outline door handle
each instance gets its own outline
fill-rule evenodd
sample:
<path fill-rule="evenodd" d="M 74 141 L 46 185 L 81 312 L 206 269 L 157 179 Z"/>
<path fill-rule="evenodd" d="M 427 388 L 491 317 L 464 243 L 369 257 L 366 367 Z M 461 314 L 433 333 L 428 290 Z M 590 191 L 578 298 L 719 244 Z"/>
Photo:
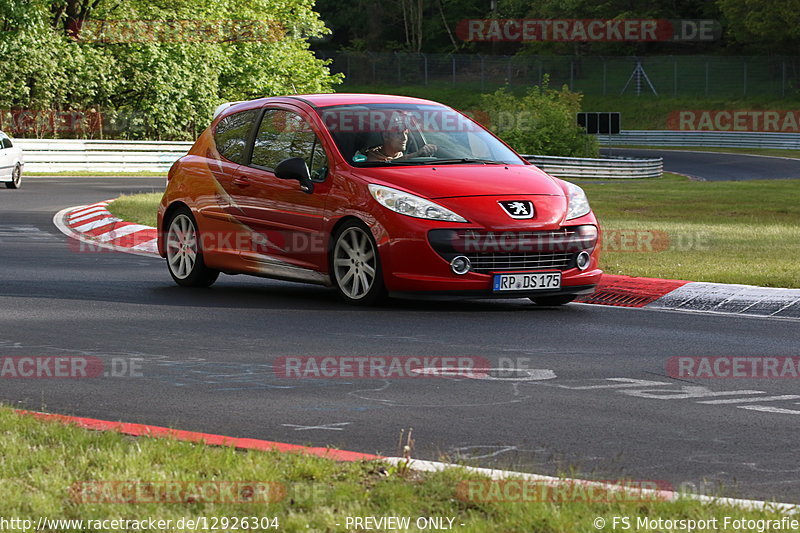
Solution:
<path fill-rule="evenodd" d="M 233 184 L 244 187 L 250 185 L 250 179 L 244 176 L 238 176 L 233 180 Z"/>

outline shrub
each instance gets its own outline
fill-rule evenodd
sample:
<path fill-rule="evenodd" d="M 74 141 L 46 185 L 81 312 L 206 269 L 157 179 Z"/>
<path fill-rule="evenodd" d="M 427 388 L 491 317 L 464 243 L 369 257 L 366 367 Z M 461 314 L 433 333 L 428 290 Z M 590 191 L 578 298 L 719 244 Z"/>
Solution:
<path fill-rule="evenodd" d="M 518 152 L 525 154 L 584 157 L 595 157 L 600 153 L 596 138 L 585 134 L 576 122 L 576 113 L 580 111 L 582 95 L 568 90 L 566 85 L 559 90 L 551 89 L 546 76 L 542 86 L 533 86 L 523 97 L 518 97 L 503 88 L 491 94 L 482 95 L 482 109 L 488 116 L 488 127 Z"/>

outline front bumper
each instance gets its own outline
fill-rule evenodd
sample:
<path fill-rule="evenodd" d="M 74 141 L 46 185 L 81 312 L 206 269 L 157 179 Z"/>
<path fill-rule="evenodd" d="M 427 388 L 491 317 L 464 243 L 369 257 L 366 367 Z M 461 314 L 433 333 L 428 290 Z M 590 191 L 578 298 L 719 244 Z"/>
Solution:
<path fill-rule="evenodd" d="M 425 221 L 407 218 L 400 232 L 396 225 L 391 236 L 385 233 L 376 236 L 383 266 L 384 280 L 388 292 L 393 296 L 415 298 L 521 298 L 525 297 L 581 294 L 590 293 L 599 282 L 603 272 L 598 268 L 599 250 L 597 246 L 591 251 L 589 264 L 586 269 L 580 270 L 571 263 L 564 268 L 518 269 L 528 272 L 560 271 L 562 275 L 561 288 L 556 290 L 546 290 L 503 292 L 494 292 L 492 288 L 493 274 L 505 272 L 501 270 L 494 272 L 471 272 L 459 276 L 451 270 L 448 258 L 435 250 L 427 236 L 432 229 L 444 229 L 444 224 L 438 223 L 438 228 Z"/>
<path fill-rule="evenodd" d="M 576 295 L 590 294 L 594 292 L 596 285 L 579 285 L 566 287 L 562 285 L 562 289 L 556 290 L 519 291 L 496 293 L 490 290 L 479 290 L 477 291 L 471 290 L 433 291 L 415 292 L 390 292 L 389 295 L 394 298 L 405 299 L 455 300 L 468 299 L 508 299 L 553 296 L 568 295 Z"/>

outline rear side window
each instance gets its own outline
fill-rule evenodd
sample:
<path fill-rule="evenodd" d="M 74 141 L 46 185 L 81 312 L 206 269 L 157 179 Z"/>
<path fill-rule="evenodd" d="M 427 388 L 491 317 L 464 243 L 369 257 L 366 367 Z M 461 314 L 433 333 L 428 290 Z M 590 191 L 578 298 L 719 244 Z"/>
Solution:
<path fill-rule="evenodd" d="M 11 141 L 8 137 L 3 134 L 0 134 L 0 139 L 2 140 L 2 144 L 0 148 L 12 148 L 13 146 L 12 142 Z"/>
<path fill-rule="evenodd" d="M 236 113 L 222 119 L 218 124 L 215 130 L 214 137 L 215 143 L 220 154 L 227 159 L 238 164 L 244 163 L 244 158 L 248 139 L 252 127 L 258 115 L 258 110 L 249 110 Z"/>

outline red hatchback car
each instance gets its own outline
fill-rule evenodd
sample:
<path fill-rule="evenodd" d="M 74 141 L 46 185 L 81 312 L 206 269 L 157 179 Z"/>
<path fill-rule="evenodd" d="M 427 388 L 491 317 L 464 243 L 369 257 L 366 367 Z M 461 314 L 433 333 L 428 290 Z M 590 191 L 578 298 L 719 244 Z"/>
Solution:
<path fill-rule="evenodd" d="M 486 129 L 459 112 L 438 103 L 415 98 L 368 94 L 322 94 L 266 98 L 220 106 L 210 127 L 199 138 L 190 151 L 172 166 L 158 214 L 159 252 L 166 260 L 173 279 L 182 286 L 210 286 L 220 273 L 252 275 L 333 286 L 347 303 L 370 304 L 386 295 L 397 297 L 471 298 L 528 298 L 539 305 L 561 305 L 593 290 L 603 273 L 598 268 L 598 225 L 582 188 L 548 175 L 522 158 Z"/>

